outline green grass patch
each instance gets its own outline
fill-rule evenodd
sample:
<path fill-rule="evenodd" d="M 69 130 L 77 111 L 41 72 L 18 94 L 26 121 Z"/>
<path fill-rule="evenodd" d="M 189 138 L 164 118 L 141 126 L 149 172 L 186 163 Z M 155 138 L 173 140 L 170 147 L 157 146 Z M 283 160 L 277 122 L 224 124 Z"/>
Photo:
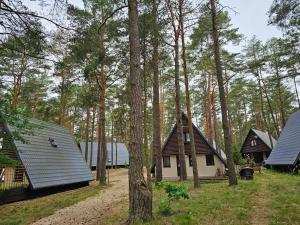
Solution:
<path fill-rule="evenodd" d="M 14 203 L 0 206 L 0 225 L 26 225 L 52 214 L 57 210 L 74 204 L 87 198 L 95 195 L 99 193 L 103 189 L 99 186 L 94 184 L 89 186 L 73 190 L 63 192 L 39 198 Z"/>
<path fill-rule="evenodd" d="M 227 181 L 216 183 L 202 183 L 200 190 L 193 190 L 191 182 L 183 182 L 189 187 L 190 199 L 186 200 L 180 200 L 172 202 L 172 214 L 167 216 L 162 215 L 159 211 L 159 205 L 160 201 L 165 195 L 164 191 L 160 190 L 154 189 L 153 204 L 153 221 L 144 224 L 151 225 L 173 224 L 176 225 L 241 225 L 255 224 L 270 225 L 298 225 L 300 220 L 300 176 L 278 173 L 266 170 L 261 174 L 256 173 L 253 180 L 248 181 L 240 180 L 238 186 L 233 188 L 229 187 Z M 127 217 L 127 207 L 123 207 L 119 212 L 114 215 L 107 221 L 101 221 L 101 224 L 119 224 L 126 221 Z"/>

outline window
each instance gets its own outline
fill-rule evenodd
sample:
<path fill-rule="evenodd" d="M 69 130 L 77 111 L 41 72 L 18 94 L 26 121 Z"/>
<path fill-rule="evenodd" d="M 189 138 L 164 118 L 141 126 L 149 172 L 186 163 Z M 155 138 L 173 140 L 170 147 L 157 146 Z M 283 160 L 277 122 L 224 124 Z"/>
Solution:
<path fill-rule="evenodd" d="M 214 155 L 212 154 L 208 154 L 210 155 L 206 155 L 206 165 L 209 166 L 213 166 L 214 164 Z"/>
<path fill-rule="evenodd" d="M 192 161 L 192 156 L 191 155 L 187 156 L 189 157 L 189 166 L 192 167 L 193 166 Z"/>
<path fill-rule="evenodd" d="M 184 132 L 184 141 L 185 143 L 189 143 L 190 141 L 190 136 L 188 132 Z"/>
<path fill-rule="evenodd" d="M 17 166 L 15 169 L 14 178 L 14 182 L 23 182 L 24 180 L 24 174 L 25 170 L 23 166 Z"/>
<path fill-rule="evenodd" d="M 166 168 L 170 168 L 171 166 L 170 160 L 170 156 L 163 156 L 163 167 Z"/>
<path fill-rule="evenodd" d="M 252 139 L 250 143 L 251 147 L 253 147 L 257 145 L 257 143 L 255 139 L 254 138 L 253 141 Z"/>
<path fill-rule="evenodd" d="M 3 147 L 3 138 L 0 138 L 0 151 Z"/>

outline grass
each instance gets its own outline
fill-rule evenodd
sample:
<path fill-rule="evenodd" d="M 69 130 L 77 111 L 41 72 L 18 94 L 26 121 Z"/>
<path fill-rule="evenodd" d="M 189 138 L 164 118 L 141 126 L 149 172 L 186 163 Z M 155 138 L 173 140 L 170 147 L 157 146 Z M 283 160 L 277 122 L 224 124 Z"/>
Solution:
<path fill-rule="evenodd" d="M 153 221 L 145 224 L 150 225 L 161 225 L 165 224 L 184 225 L 194 225 L 198 224 L 205 225 L 246 225 L 250 224 L 261 225 L 300 225 L 300 176 L 277 173 L 265 169 L 262 174 L 256 173 L 253 181 L 244 181 L 240 180 L 238 186 L 233 188 L 228 186 L 227 182 L 213 183 L 203 183 L 200 190 L 194 190 L 189 182 L 184 183 L 189 186 L 191 198 L 188 200 L 181 200 L 172 204 L 173 213 L 169 216 L 162 216 L 158 211 L 159 200 L 165 195 L 162 191 L 154 190 L 153 212 Z M 123 207 L 118 213 L 110 217 L 109 221 L 101 221 L 101 224 L 120 224 L 120 221 L 126 221 L 127 217 L 127 207 Z"/>
<path fill-rule="evenodd" d="M 26 225 L 38 220 L 39 219 L 53 214 L 56 210 L 72 205 L 89 197 L 97 194 L 102 190 L 98 185 L 92 184 L 90 186 L 68 191 L 63 192 L 31 200 L 23 201 L 5 205 L 0 206 L 0 225 Z"/>
<path fill-rule="evenodd" d="M 193 190 L 191 182 L 185 182 L 189 189 L 191 198 L 188 200 L 180 200 L 172 204 L 173 213 L 169 216 L 162 216 L 158 211 L 159 201 L 166 195 L 161 191 L 154 189 L 153 204 L 153 220 L 145 224 L 150 225 L 161 225 L 165 224 L 184 225 L 246 225 L 250 224 L 259 225 L 300 225 L 300 176 L 291 175 L 264 170 L 262 174 L 255 174 L 254 180 L 250 181 L 239 181 L 239 185 L 233 188 L 228 186 L 226 181 L 218 183 L 202 183 L 200 190 Z M 28 224 L 41 218 L 50 215 L 56 210 L 76 203 L 96 194 L 100 191 L 99 187 L 92 186 L 84 188 L 57 194 L 37 199 L 0 206 L 0 225 L 7 225 Z M 98 223 L 102 225 L 117 224 L 125 224 L 127 219 L 128 211 L 128 203 L 125 201 L 117 205 L 110 214 Z"/>

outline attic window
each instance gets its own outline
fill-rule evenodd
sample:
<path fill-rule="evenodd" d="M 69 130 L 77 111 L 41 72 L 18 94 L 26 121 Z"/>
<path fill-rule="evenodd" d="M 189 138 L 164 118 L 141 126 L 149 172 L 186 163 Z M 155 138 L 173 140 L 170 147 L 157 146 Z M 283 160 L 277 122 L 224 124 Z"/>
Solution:
<path fill-rule="evenodd" d="M 254 138 L 253 141 L 252 139 L 250 143 L 251 147 L 253 147 L 257 145 L 257 143 L 255 139 Z"/>
<path fill-rule="evenodd" d="M 54 140 L 53 138 L 49 138 L 49 141 L 52 147 L 56 147 L 54 148 L 58 147 L 58 146 Z"/>
<path fill-rule="evenodd" d="M 3 138 L 0 138 L 0 150 L 2 150 L 3 146 Z"/>
<path fill-rule="evenodd" d="M 187 132 L 185 132 L 184 135 L 184 141 L 185 143 L 189 143 L 190 141 L 190 134 Z"/>

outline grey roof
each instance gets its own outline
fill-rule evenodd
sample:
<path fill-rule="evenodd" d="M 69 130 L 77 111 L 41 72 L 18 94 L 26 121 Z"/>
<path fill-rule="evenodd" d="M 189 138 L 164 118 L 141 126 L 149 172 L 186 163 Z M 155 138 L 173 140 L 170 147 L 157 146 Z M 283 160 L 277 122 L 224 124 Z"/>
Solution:
<path fill-rule="evenodd" d="M 107 157 L 108 161 L 111 161 L 112 158 L 113 164 L 115 166 L 121 166 L 128 165 L 129 163 L 129 156 L 127 148 L 125 144 L 123 143 L 113 143 L 113 156 L 111 153 L 111 143 L 107 143 Z M 88 147 L 88 163 L 90 166 L 90 161 L 91 145 L 91 143 L 93 147 L 92 154 L 92 164 L 91 166 L 95 167 L 97 162 L 98 144 L 97 142 L 89 142 Z M 85 155 L 85 142 L 80 142 L 80 147 L 82 152 L 83 158 Z M 111 162 L 108 162 L 107 161 L 107 165 L 111 165 Z"/>
<path fill-rule="evenodd" d="M 265 132 L 255 129 L 252 128 L 251 130 L 271 149 L 273 149 L 274 147 L 275 146 L 277 142 L 276 139 L 275 139 L 271 136 L 272 141 L 273 145 L 273 148 L 272 147 L 270 140 L 270 138 L 268 132 Z"/>
<path fill-rule="evenodd" d="M 26 133 L 21 136 L 27 141 L 24 143 L 18 140 L 14 140 L 14 144 L 16 148 L 21 161 L 25 168 L 27 176 L 31 185 L 32 189 L 36 189 L 55 186 L 75 183 L 89 181 L 94 179 L 91 172 L 83 158 L 77 145 L 67 129 L 54 124 L 48 123 L 34 119 L 29 122 L 39 126 L 33 129 L 32 134 Z M 58 147 L 53 147 L 48 139 L 53 138 Z M 14 132 L 17 128 L 7 125 L 9 132 Z"/>
<path fill-rule="evenodd" d="M 280 136 L 276 145 L 266 162 L 266 164 L 273 165 L 294 165 L 297 161 L 298 158 L 299 160 L 300 148 L 300 111 L 299 111 L 292 114 L 286 124 Z"/>

